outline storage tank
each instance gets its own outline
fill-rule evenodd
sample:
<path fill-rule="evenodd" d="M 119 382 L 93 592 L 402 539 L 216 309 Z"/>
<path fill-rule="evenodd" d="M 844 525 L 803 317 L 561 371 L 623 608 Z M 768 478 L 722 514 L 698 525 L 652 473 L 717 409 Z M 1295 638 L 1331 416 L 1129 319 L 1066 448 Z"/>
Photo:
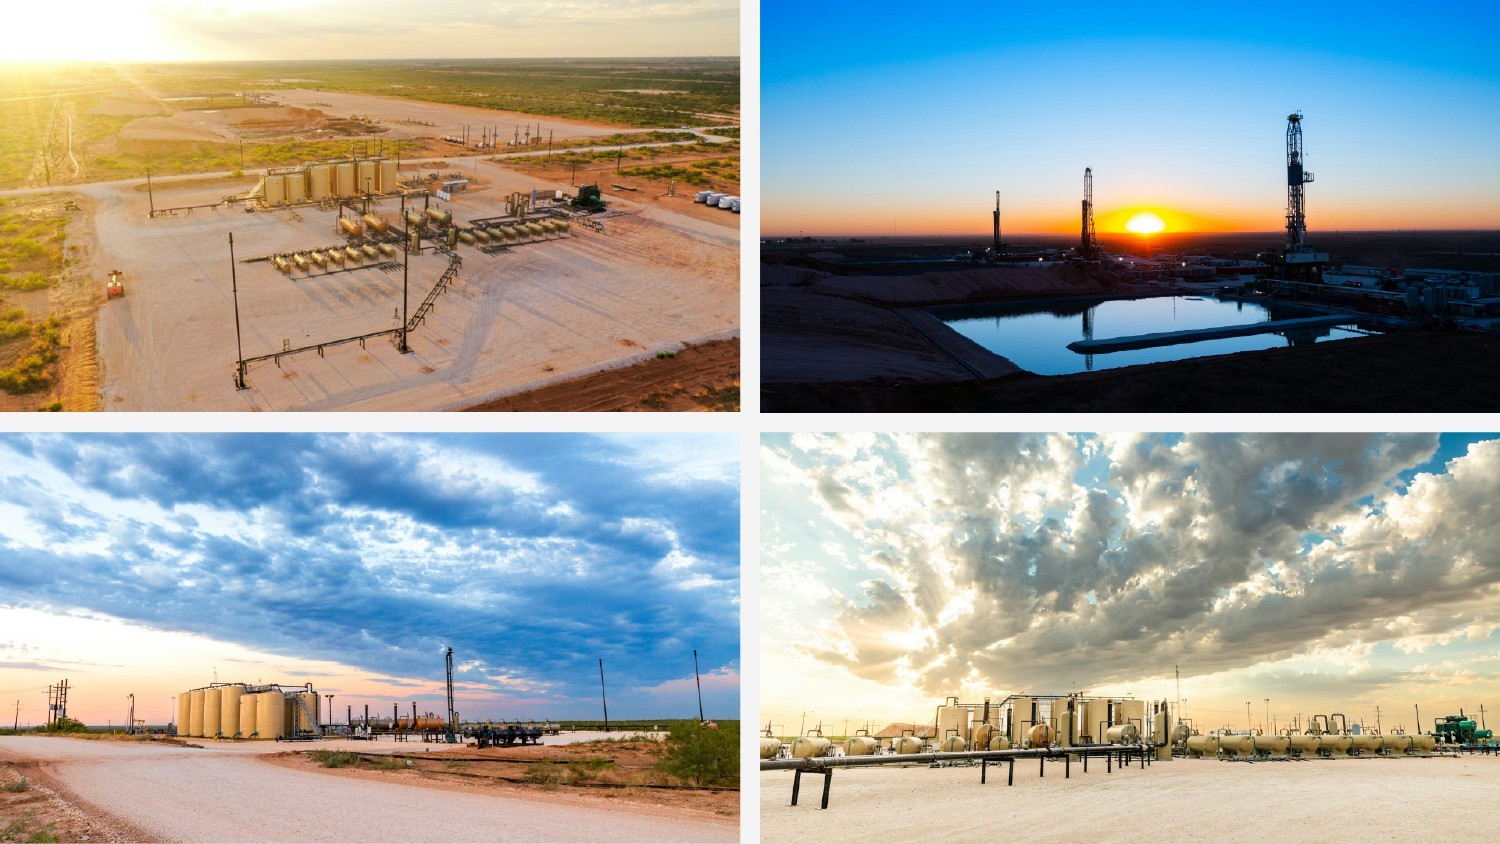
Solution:
<path fill-rule="evenodd" d="M 393 193 L 397 191 L 399 186 L 399 178 L 397 168 L 397 162 L 393 160 L 381 160 L 379 164 L 379 181 L 377 189 L 382 193 Z"/>
<path fill-rule="evenodd" d="M 845 755 L 850 756 L 856 756 L 873 755 L 878 747 L 878 741 L 870 736 L 862 735 L 848 738 L 844 743 Z"/>
<path fill-rule="evenodd" d="M 344 263 L 345 251 L 342 249 L 332 249 L 327 252 L 327 258 L 330 265 L 341 265 Z"/>
<path fill-rule="evenodd" d="M 366 257 L 370 259 L 377 259 L 379 254 L 374 246 L 370 244 L 363 244 L 362 249 Z M 382 244 L 382 246 L 386 246 L 389 244 Z"/>
<path fill-rule="evenodd" d="M 221 700 L 221 689 L 217 687 L 211 687 L 204 690 L 203 696 L 202 733 L 203 737 L 212 737 L 218 734 L 221 726 L 222 715 Z"/>
<path fill-rule="evenodd" d="M 1316 735 L 1294 734 L 1287 737 L 1290 743 L 1289 751 L 1299 755 L 1310 755 L 1318 753 L 1321 748 L 1321 742 Z"/>
<path fill-rule="evenodd" d="M 1236 755 L 1252 755 L 1254 751 L 1254 743 L 1252 737 L 1248 735 L 1220 735 L 1219 740 L 1219 748 L 1221 752 Z"/>
<path fill-rule="evenodd" d="M 475 234 L 469 231 L 462 231 L 457 234 L 460 241 L 468 245 L 476 245 L 476 238 Z"/>
<path fill-rule="evenodd" d="M 362 250 L 356 246 L 347 246 L 344 251 L 346 257 L 349 262 L 358 262 L 362 260 L 364 256 Z"/>
<path fill-rule="evenodd" d="M 994 737 L 1000 734 L 1000 730 L 995 725 L 981 722 L 974 726 L 972 733 L 972 740 L 976 748 L 986 748 Z"/>
<path fill-rule="evenodd" d="M 369 193 L 374 193 L 378 187 L 376 180 L 378 178 L 376 161 L 371 160 L 361 160 L 358 165 L 358 176 L 355 188 L 358 195 L 363 196 Z"/>
<path fill-rule="evenodd" d="M 240 723 L 241 701 L 245 687 L 241 685 L 232 685 L 221 688 L 221 714 L 219 730 L 226 738 L 234 738 L 240 729 Z"/>
<path fill-rule="evenodd" d="M 791 746 L 791 758 L 813 758 L 827 756 L 831 748 L 831 740 L 818 736 L 802 736 L 794 740 Z"/>
<path fill-rule="evenodd" d="M 559 220 L 558 223 L 560 231 L 565 233 L 569 231 L 572 225 L 567 221 Z"/>
<path fill-rule="evenodd" d="M 1105 735 L 1105 743 L 1112 744 L 1131 744 L 1138 743 L 1140 739 L 1139 730 L 1135 724 L 1118 724 L 1108 728 Z"/>
<path fill-rule="evenodd" d="M 306 198 L 307 183 L 306 174 L 302 171 L 285 174 L 285 181 L 286 199 L 289 204 L 301 202 Z"/>
<path fill-rule="evenodd" d="M 1318 736 L 1318 752 L 1323 755 L 1339 755 L 1348 753 L 1352 745 L 1351 737 L 1342 735 L 1326 733 Z"/>
<path fill-rule="evenodd" d="M 320 267 L 323 267 L 326 263 L 326 256 L 320 251 L 314 251 L 309 254 L 309 259 L 315 264 Z"/>
<path fill-rule="evenodd" d="M 914 736 L 904 735 L 892 739 L 891 746 L 893 753 L 903 755 L 914 754 L 920 751 L 921 745 L 921 740 Z"/>
<path fill-rule="evenodd" d="M 308 716 L 304 714 L 301 707 L 297 708 L 298 716 L 298 729 L 307 730 L 313 729 L 319 725 L 321 721 L 318 693 L 302 692 L 297 695 L 303 702 L 307 711 L 313 717 L 313 722 L 308 723 Z"/>
<path fill-rule="evenodd" d="M 1356 755 L 1367 752 L 1375 752 L 1380 750 L 1382 746 L 1381 736 L 1373 734 L 1356 735 L 1349 736 L 1351 743 L 1350 751 L 1351 755 Z"/>
<path fill-rule="evenodd" d="M 1436 746 L 1436 740 L 1434 736 L 1424 734 L 1412 737 L 1412 744 L 1410 750 L 1420 752 L 1430 752 L 1434 750 Z"/>
<path fill-rule="evenodd" d="M 966 748 L 966 742 L 960 735 L 949 735 L 941 742 L 940 749 L 941 752 L 963 752 Z"/>
<path fill-rule="evenodd" d="M 1055 731 L 1051 726 L 1044 723 L 1038 723 L 1031 726 L 1027 733 L 1028 742 L 1032 748 L 1051 746 L 1055 738 Z"/>
<path fill-rule="evenodd" d="M 335 194 L 341 198 L 347 198 L 355 195 L 355 165 L 351 162 L 344 162 L 335 166 Z"/>
<path fill-rule="evenodd" d="M 274 739 L 285 735 L 284 695 L 280 692 L 272 691 L 255 695 L 256 703 L 256 717 L 257 729 L 262 739 Z"/>
<path fill-rule="evenodd" d="M 481 244 L 486 244 L 490 243 L 491 239 L 490 235 L 484 230 L 481 228 L 475 228 L 471 230 L 476 241 Z"/>
<path fill-rule="evenodd" d="M 1079 743 L 1084 743 L 1082 736 L 1089 736 L 1089 743 L 1104 743 L 1106 730 L 1110 725 L 1109 702 L 1104 700 L 1090 700 L 1082 704 L 1083 722 L 1080 726 L 1080 736 Z"/>
<path fill-rule="evenodd" d="M 1257 753 L 1262 754 L 1285 755 L 1291 748 L 1291 739 L 1283 735 L 1273 735 L 1261 734 L 1253 736 L 1253 747 Z"/>
<path fill-rule="evenodd" d="M 298 269 L 305 270 L 308 268 L 309 264 L 308 258 L 302 253 L 297 253 L 292 256 L 293 262 Z"/>
<path fill-rule="evenodd" d="M 340 230 L 347 236 L 354 237 L 360 236 L 363 232 L 363 227 L 359 222 L 348 218 L 340 218 L 339 223 Z"/>
<path fill-rule="evenodd" d="M 1190 728 L 1185 724 L 1180 723 L 1173 726 L 1170 732 L 1172 745 L 1181 745 L 1186 742 L 1190 734 Z"/>
<path fill-rule="evenodd" d="M 528 223 L 526 226 L 526 230 L 533 235 L 538 237 L 542 237 L 546 235 L 546 231 L 539 225 L 535 223 Z"/>
<path fill-rule="evenodd" d="M 1116 703 L 1114 724 L 1118 725 L 1127 724 L 1134 724 L 1138 729 L 1138 733 L 1146 728 L 1145 716 L 1147 703 L 1143 700 L 1123 700 Z"/>
<path fill-rule="evenodd" d="M 765 759 L 775 759 L 779 754 L 782 743 L 779 739 L 768 737 L 760 737 L 760 758 Z"/>
<path fill-rule="evenodd" d="M 264 187 L 263 194 L 265 203 L 269 206 L 277 206 L 283 204 L 285 200 L 285 176 L 279 175 L 265 175 L 264 180 Z"/>
<path fill-rule="evenodd" d="M 1383 751 L 1394 753 L 1403 753 L 1411 746 L 1412 742 L 1411 737 L 1404 735 L 1386 735 L 1381 737 L 1382 740 L 1381 745 Z"/>
<path fill-rule="evenodd" d="M 431 207 L 426 210 L 426 216 L 433 221 L 440 224 L 447 224 L 451 222 L 451 214 L 445 210 L 434 207 Z"/>
<path fill-rule="evenodd" d="M 176 727 L 177 735 L 182 736 L 188 735 L 190 719 L 190 692 L 185 692 L 178 695 L 177 702 L 177 712 Z"/>
<path fill-rule="evenodd" d="M 247 738 L 255 737 L 257 720 L 256 695 L 246 693 L 241 695 L 239 703 L 239 729 L 242 738 Z"/>
<path fill-rule="evenodd" d="M 276 256 L 273 260 L 273 264 L 278 270 L 284 274 L 290 273 L 292 266 L 292 262 L 284 256 Z"/>
<path fill-rule="evenodd" d="M 368 213 L 363 216 L 363 221 L 368 228 L 378 233 L 384 234 L 388 229 L 388 225 L 383 219 L 372 213 Z"/>
<path fill-rule="evenodd" d="M 1219 742 L 1217 736 L 1191 735 L 1186 738 L 1186 743 L 1189 754 L 1195 758 L 1211 755 L 1216 755 L 1219 751 Z"/>
<path fill-rule="evenodd" d="M 1010 749 L 1010 743 L 1007 737 L 1002 734 L 997 733 L 991 737 L 988 746 L 988 750 L 1006 750 Z"/>
<path fill-rule="evenodd" d="M 424 226 L 425 218 L 420 212 L 413 210 L 408 210 L 405 214 L 406 221 L 409 226 L 418 227 Z"/>
<path fill-rule="evenodd" d="M 190 706 L 188 736 L 197 737 L 202 737 L 204 720 L 203 714 L 204 698 L 204 693 L 202 689 L 190 691 Z"/>
<path fill-rule="evenodd" d="M 388 243 L 383 243 L 379 245 L 379 251 L 389 257 L 394 257 L 396 253 L 396 248 L 392 245 Z"/>
<path fill-rule="evenodd" d="M 970 736 L 969 711 L 961 707 L 945 707 L 938 708 L 937 717 L 937 735 L 944 738 L 954 733 L 966 742 Z"/>
<path fill-rule="evenodd" d="M 331 184 L 330 165 L 324 164 L 316 164 L 308 167 L 309 191 L 309 198 L 313 200 L 323 200 L 329 198 Z"/>

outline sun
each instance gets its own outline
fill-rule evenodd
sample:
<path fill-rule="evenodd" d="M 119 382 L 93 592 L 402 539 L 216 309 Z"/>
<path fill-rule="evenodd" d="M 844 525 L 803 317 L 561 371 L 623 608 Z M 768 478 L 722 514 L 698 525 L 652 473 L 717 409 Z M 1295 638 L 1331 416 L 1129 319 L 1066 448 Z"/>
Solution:
<path fill-rule="evenodd" d="M 1158 215 L 1148 212 L 1142 212 L 1133 216 L 1126 225 L 1126 229 L 1131 232 L 1144 235 L 1157 233 L 1165 230 L 1165 223 Z"/>

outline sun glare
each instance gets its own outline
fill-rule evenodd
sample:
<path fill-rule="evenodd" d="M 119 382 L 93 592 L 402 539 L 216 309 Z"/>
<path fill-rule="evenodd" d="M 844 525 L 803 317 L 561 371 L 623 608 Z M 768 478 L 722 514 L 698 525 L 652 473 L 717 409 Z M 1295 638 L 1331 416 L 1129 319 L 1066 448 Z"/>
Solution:
<path fill-rule="evenodd" d="M 1131 232 L 1144 235 L 1157 233 L 1165 230 L 1165 223 L 1158 215 L 1148 212 L 1142 212 L 1133 216 L 1126 225 L 1126 229 Z"/>

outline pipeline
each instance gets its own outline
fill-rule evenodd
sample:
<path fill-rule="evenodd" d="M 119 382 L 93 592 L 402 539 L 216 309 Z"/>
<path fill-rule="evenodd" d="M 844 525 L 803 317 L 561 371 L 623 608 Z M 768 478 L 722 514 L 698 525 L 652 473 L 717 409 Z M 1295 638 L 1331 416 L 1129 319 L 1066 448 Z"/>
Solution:
<path fill-rule="evenodd" d="M 1087 755 L 1118 752 L 1143 753 L 1155 746 L 1145 742 L 1136 744 L 1105 744 L 1079 745 L 1066 748 L 1045 748 L 990 751 L 940 752 L 898 755 L 761 760 L 760 771 L 801 769 L 821 772 L 826 768 L 923 762 L 936 763 L 966 759 L 1001 760 L 1020 758 L 1057 758 L 1073 754 Z"/>

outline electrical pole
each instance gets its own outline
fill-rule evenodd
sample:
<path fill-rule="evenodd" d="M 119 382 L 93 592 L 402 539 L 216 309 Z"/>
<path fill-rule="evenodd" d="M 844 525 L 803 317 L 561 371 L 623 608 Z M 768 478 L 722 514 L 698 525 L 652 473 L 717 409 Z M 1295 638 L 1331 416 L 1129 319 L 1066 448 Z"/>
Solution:
<path fill-rule="evenodd" d="M 602 658 L 599 661 L 599 667 L 601 683 L 601 696 L 603 704 L 604 720 L 604 731 L 609 732 L 609 725 L 607 709 L 607 695 L 605 691 L 605 682 Z"/>
<path fill-rule="evenodd" d="M 693 650 L 695 666 L 695 682 L 697 686 L 698 702 L 699 706 L 700 724 L 705 720 L 703 711 L 701 691 L 701 680 L 699 674 L 699 670 L 696 649 Z"/>
<path fill-rule="evenodd" d="M 1180 724 L 1182 720 L 1181 707 L 1180 682 L 1180 667 L 1174 664 L 1174 672 L 1176 680 L 1176 708 L 1174 711 L 1177 715 L 1177 720 Z"/>
<path fill-rule="evenodd" d="M 1247 711 L 1247 731 L 1253 732 L 1253 728 L 1251 710 L 1251 702 L 1247 701 L 1246 703 Z"/>
<path fill-rule="evenodd" d="M 146 177 L 148 188 L 148 200 L 150 211 L 150 217 L 154 219 L 154 195 L 149 172 L 149 168 L 146 172 Z"/>
<path fill-rule="evenodd" d="M 1381 727 L 1381 719 L 1380 708 L 1377 704 L 1377 734 L 1383 734 Z"/>
<path fill-rule="evenodd" d="M 13 731 L 18 731 L 19 717 L 19 705 L 20 701 L 19 699 L 16 701 L 15 712 L 13 727 Z"/>
<path fill-rule="evenodd" d="M 1263 721 L 1263 728 L 1262 732 L 1265 732 L 1264 729 L 1265 726 L 1270 726 L 1269 698 L 1265 698 L 1266 710 L 1266 718 L 1264 723 Z"/>
<path fill-rule="evenodd" d="M 248 390 L 245 380 L 245 365 L 243 355 L 237 293 L 237 275 L 235 263 L 232 231 L 228 236 L 231 260 L 232 290 L 234 304 L 237 350 L 238 355 L 235 379 L 236 390 Z"/>

